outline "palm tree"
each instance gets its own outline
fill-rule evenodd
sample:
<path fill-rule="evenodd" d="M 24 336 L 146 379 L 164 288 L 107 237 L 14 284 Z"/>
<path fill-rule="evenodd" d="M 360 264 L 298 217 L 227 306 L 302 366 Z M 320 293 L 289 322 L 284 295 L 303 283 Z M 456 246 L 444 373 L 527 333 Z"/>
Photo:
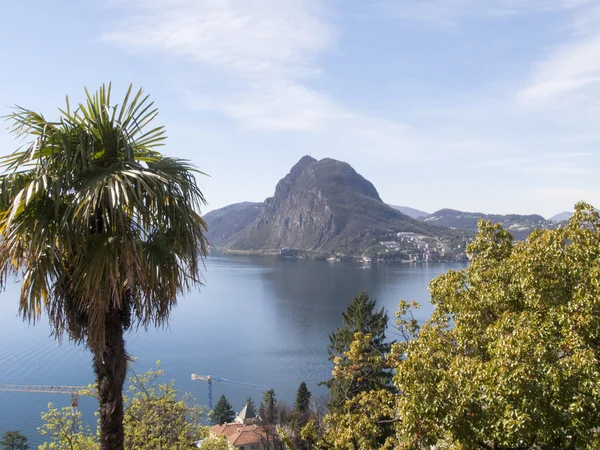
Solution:
<path fill-rule="evenodd" d="M 44 310 L 58 341 L 65 335 L 73 341 L 85 344 L 92 353 L 98 391 L 102 450 L 123 449 L 123 411 L 122 390 L 127 368 L 124 332 L 133 328 L 165 325 L 178 294 L 200 284 L 200 271 L 206 251 L 206 226 L 198 211 L 206 200 L 195 181 L 196 169 L 186 161 L 161 155 L 156 149 L 165 142 L 164 127 L 150 127 L 158 112 L 141 90 L 133 95 L 131 85 L 121 105 L 111 105 L 111 84 L 91 95 L 86 89 L 86 101 L 71 111 L 68 99 L 59 119 L 53 123 L 35 112 L 17 106 L 8 117 L 16 138 L 32 138 L 33 142 L 0 159 L 0 286 L 5 286 L 10 275 L 22 279 L 19 310 L 23 319 L 36 323 Z"/>

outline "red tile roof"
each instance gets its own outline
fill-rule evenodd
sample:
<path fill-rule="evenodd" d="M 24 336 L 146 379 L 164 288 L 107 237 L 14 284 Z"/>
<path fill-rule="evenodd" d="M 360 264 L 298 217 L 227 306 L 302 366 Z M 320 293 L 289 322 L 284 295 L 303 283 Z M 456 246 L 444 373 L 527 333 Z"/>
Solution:
<path fill-rule="evenodd" d="M 266 426 L 248 425 L 243 425 L 239 423 L 228 423 L 230 424 L 216 425 L 210 427 L 211 432 L 216 435 L 223 435 L 228 439 L 229 443 L 237 447 L 243 445 L 257 444 L 264 442 L 268 439 Z"/>

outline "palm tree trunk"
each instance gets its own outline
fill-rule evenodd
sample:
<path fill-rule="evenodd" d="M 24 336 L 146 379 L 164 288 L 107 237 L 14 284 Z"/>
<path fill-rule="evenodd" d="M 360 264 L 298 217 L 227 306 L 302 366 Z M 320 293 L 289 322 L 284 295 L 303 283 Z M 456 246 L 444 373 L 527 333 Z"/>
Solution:
<path fill-rule="evenodd" d="M 100 442 L 102 450 L 124 450 L 123 405 L 123 396 L 122 392 L 127 370 L 127 360 L 123 336 L 124 332 L 120 311 L 111 308 L 106 317 L 105 330 L 105 350 L 100 352 L 93 352 L 93 364 L 96 378 L 99 401 L 100 425 Z"/>

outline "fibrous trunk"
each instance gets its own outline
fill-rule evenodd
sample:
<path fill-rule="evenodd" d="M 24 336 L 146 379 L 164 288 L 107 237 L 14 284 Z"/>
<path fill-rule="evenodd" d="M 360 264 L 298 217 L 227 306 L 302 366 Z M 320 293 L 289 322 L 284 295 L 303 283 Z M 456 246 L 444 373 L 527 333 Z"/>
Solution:
<path fill-rule="evenodd" d="M 123 409 L 123 397 L 122 392 L 127 370 L 127 360 L 123 337 L 124 331 L 119 310 L 111 309 L 106 317 L 105 330 L 105 348 L 101 351 L 93 351 L 93 362 L 96 378 L 99 401 L 100 427 L 100 442 L 102 450 L 124 450 Z"/>

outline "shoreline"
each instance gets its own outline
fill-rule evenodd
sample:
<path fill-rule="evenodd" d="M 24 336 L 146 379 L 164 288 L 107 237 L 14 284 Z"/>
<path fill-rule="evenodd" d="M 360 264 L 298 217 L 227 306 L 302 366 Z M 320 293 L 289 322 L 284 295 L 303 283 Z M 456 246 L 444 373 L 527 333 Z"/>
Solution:
<path fill-rule="evenodd" d="M 418 260 L 408 260 L 396 258 L 386 258 L 370 257 L 362 255 L 345 255 L 322 252 L 315 252 L 307 250 L 290 249 L 272 250 L 241 250 L 218 248 L 211 248 L 208 254 L 239 257 L 255 257 L 290 260 L 302 260 L 336 262 L 351 262 L 365 265 L 374 263 L 379 264 L 413 264 L 436 263 L 452 263 L 469 262 L 468 258 L 460 259 L 440 259 Z"/>

